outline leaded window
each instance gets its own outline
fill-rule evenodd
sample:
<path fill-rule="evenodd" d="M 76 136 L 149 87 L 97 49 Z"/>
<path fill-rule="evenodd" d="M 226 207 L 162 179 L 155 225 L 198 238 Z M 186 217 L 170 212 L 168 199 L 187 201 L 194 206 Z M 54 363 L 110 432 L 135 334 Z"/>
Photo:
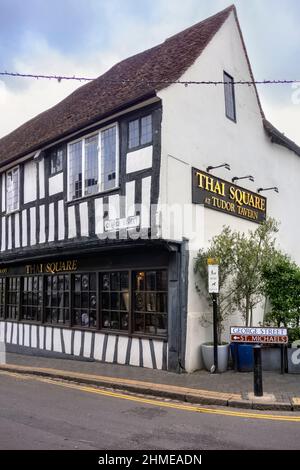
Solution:
<path fill-rule="evenodd" d="M 70 295 L 70 274 L 50 275 L 45 276 L 46 296 L 45 306 L 46 322 L 51 323 L 62 324 L 69 323 L 70 319 L 69 299 Z"/>
<path fill-rule="evenodd" d="M 7 212 L 12 212 L 19 209 L 19 167 L 16 167 L 11 170 L 7 171 L 6 176 L 6 197 L 7 207 L 6 205 Z"/>
<path fill-rule="evenodd" d="M 43 290 L 43 276 L 29 276 L 23 278 L 22 301 L 22 306 L 21 315 L 22 319 L 26 320 L 35 321 L 42 321 Z"/>
<path fill-rule="evenodd" d="M 129 273 L 127 272 L 117 272 L 103 273 L 101 276 L 101 300 L 102 322 L 102 328 L 108 329 L 128 331 L 129 323 Z"/>
<path fill-rule="evenodd" d="M 52 150 L 50 156 L 50 172 L 51 176 L 55 175 L 63 170 L 63 165 L 64 149 L 62 148 L 59 148 Z"/>
<path fill-rule="evenodd" d="M 0 318 L 5 318 L 5 287 L 6 281 L 5 277 L 0 277 Z"/>
<path fill-rule="evenodd" d="M 224 82 L 225 104 L 225 111 L 226 117 L 234 121 L 236 121 L 236 109 L 235 98 L 234 83 L 234 79 L 230 75 L 225 72 L 224 72 L 223 76 Z"/>
<path fill-rule="evenodd" d="M 7 317 L 8 319 L 17 320 L 19 315 L 19 307 L 20 285 L 20 278 L 18 277 L 8 277 L 7 298 Z"/>
<path fill-rule="evenodd" d="M 118 134 L 116 125 L 113 125 L 93 135 L 69 144 L 68 149 L 68 184 L 69 200 L 73 200 L 99 192 L 115 188 L 117 183 L 117 169 L 118 141 L 117 143 Z"/>
<path fill-rule="evenodd" d="M 154 271 L 142 271 L 134 272 L 133 281 L 134 286 L 133 299 L 133 312 L 134 332 L 162 336 L 166 336 L 167 332 L 167 272 L 164 270 Z"/>
<path fill-rule="evenodd" d="M 107 190 L 116 187 L 116 125 L 101 132 L 101 174 L 102 190 Z"/>
<path fill-rule="evenodd" d="M 82 197 L 82 172 L 83 174 L 82 167 L 82 141 L 78 141 L 69 145 L 69 199 L 71 200 L 76 199 Z"/>
<path fill-rule="evenodd" d="M 133 120 L 129 122 L 128 131 L 128 148 L 131 149 L 151 143 L 153 138 L 152 133 L 153 133 L 152 126 L 152 115 L 150 114 L 138 119 Z"/>
<path fill-rule="evenodd" d="M 96 319 L 97 311 L 97 286 L 96 288 L 97 278 L 96 273 L 85 273 L 83 274 L 75 274 L 73 280 L 74 278 L 73 293 L 73 311 L 72 318 L 73 324 L 78 326 L 95 328 L 97 323 Z"/>

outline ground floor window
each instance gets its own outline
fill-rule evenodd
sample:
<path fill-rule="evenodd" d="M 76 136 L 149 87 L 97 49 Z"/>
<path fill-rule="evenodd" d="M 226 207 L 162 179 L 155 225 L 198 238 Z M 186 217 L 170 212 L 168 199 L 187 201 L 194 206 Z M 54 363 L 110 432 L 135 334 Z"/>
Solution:
<path fill-rule="evenodd" d="M 102 322 L 102 327 L 112 329 L 126 331 L 128 330 L 129 322 L 129 272 L 112 272 L 110 273 L 105 273 L 101 274 L 101 288 Z"/>
<path fill-rule="evenodd" d="M 22 300 L 21 317 L 25 320 L 38 321 L 42 321 L 42 312 L 43 290 L 43 276 L 29 276 L 23 278 Z"/>
<path fill-rule="evenodd" d="M 64 324 L 69 323 L 70 319 L 69 299 L 70 295 L 70 273 L 65 275 L 49 275 L 45 276 L 46 301 L 45 304 L 45 321 L 48 323 L 60 324 Z"/>
<path fill-rule="evenodd" d="M 18 277 L 9 277 L 8 279 L 7 296 L 7 318 L 15 320 L 17 320 L 19 316 L 19 309 L 20 287 L 20 278 Z"/>
<path fill-rule="evenodd" d="M 0 277 L 0 317 L 15 320 L 24 320 L 59 325 L 76 326 L 90 329 L 111 330 L 131 334 L 166 337 L 168 328 L 168 292 L 167 269 L 135 271 L 131 270 L 58 274 L 48 274 Z"/>
<path fill-rule="evenodd" d="M 97 304 L 96 273 L 87 273 L 83 274 L 74 274 L 73 299 L 74 297 L 73 306 L 73 321 L 74 325 L 79 325 L 79 326 L 95 328 L 97 321 Z"/>
<path fill-rule="evenodd" d="M 167 331 L 167 275 L 166 271 L 154 271 L 140 271 L 134 273 L 134 328 L 134 332 L 141 332 L 145 334 L 166 335 Z"/>
<path fill-rule="evenodd" d="M 4 318 L 5 314 L 5 283 L 6 281 L 5 277 L 0 277 L 0 318 Z"/>

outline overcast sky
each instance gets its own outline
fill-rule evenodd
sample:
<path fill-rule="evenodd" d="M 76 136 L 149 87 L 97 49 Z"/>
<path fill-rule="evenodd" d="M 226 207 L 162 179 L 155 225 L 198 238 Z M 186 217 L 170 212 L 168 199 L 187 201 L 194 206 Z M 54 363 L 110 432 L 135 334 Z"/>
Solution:
<path fill-rule="evenodd" d="M 167 37 L 219 11 L 233 2 L 224 0 L 0 0 L 0 71 L 12 71 L 21 73 L 71 75 L 97 77 L 118 61 L 161 42 Z M 256 79 L 300 79 L 300 0 L 236 0 L 235 3 L 253 70 Z M 0 78 L 0 137 L 8 133 L 35 115 L 55 104 L 79 86 L 79 82 L 63 82 L 17 78 Z M 277 127 L 300 145 L 300 86 L 296 89 L 289 85 L 260 85 L 259 91 L 266 117 Z"/>

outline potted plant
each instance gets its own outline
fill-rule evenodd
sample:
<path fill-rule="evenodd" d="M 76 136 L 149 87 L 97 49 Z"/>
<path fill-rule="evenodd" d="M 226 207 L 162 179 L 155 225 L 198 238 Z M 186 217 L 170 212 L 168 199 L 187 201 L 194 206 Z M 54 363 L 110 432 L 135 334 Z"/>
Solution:
<path fill-rule="evenodd" d="M 232 300 L 232 291 L 229 279 L 231 275 L 232 257 L 232 233 L 229 227 L 224 227 L 223 231 L 217 236 L 212 239 L 210 246 L 207 250 L 199 250 L 197 255 L 194 269 L 199 278 L 196 287 L 199 294 L 207 301 L 210 312 L 210 314 L 205 314 L 201 317 L 203 323 L 212 325 L 212 298 L 208 291 L 208 277 L 207 258 L 218 258 L 219 262 L 219 289 L 217 315 L 218 358 L 218 371 L 223 372 L 227 370 L 229 357 L 229 343 L 221 340 L 224 329 L 224 324 L 233 311 Z M 214 342 L 208 342 L 201 345 L 201 351 L 204 367 L 210 372 L 214 363 Z"/>
<path fill-rule="evenodd" d="M 210 246 L 207 250 L 200 250 L 196 259 L 195 270 L 199 275 L 202 282 L 196 286 L 200 294 L 208 296 L 207 291 L 207 258 L 213 257 L 220 259 L 219 270 L 218 328 L 218 345 L 222 346 L 221 336 L 224 329 L 224 322 L 234 313 L 239 313 L 243 319 L 245 326 L 252 326 L 253 318 L 253 311 L 256 305 L 263 300 L 264 292 L 263 269 L 272 264 L 277 255 L 274 236 L 278 229 L 278 225 L 274 219 L 269 219 L 247 234 L 232 230 L 228 227 L 224 227 L 221 233 L 212 239 Z M 238 344 L 236 347 L 239 371 L 253 370 L 253 359 L 252 344 Z M 213 347 L 210 343 L 202 345 L 202 351 Z M 203 353 L 203 359 L 209 354 Z"/>
<path fill-rule="evenodd" d="M 275 259 L 277 259 L 278 253 L 275 247 L 275 235 L 278 231 L 278 224 L 273 218 L 268 218 L 264 223 L 260 225 L 253 231 L 249 231 L 249 234 L 235 232 L 233 247 L 234 254 L 233 259 L 233 277 L 232 281 L 234 286 L 233 303 L 243 318 L 245 326 L 253 326 L 253 312 L 255 307 L 263 301 L 265 294 L 263 272 L 268 267 L 273 265 Z M 245 343 L 234 346 L 236 351 L 235 357 L 239 371 L 245 372 L 253 370 L 253 345 Z"/>

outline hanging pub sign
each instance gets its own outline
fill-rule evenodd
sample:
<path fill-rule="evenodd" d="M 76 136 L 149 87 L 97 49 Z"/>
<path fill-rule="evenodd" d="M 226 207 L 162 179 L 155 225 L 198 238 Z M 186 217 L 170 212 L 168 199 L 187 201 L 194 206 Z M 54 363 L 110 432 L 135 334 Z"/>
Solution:
<path fill-rule="evenodd" d="M 214 176 L 210 174 L 194 168 L 192 168 L 192 202 L 195 204 L 201 204 L 205 207 L 219 211 L 258 223 L 262 223 L 266 218 L 266 198 L 258 194 L 238 186 L 232 183 Z"/>

